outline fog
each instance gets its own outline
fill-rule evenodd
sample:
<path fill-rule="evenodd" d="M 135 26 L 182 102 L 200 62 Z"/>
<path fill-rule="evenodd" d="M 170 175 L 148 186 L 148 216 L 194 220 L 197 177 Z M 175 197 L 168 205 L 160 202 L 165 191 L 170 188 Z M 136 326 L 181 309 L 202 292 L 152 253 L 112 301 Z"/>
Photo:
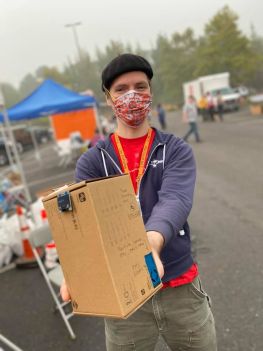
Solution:
<path fill-rule="evenodd" d="M 94 57 L 96 52 L 96 48 L 104 48 L 110 40 L 117 40 L 125 43 L 129 42 L 134 45 L 138 42 L 144 49 L 153 47 L 158 33 L 170 35 L 177 31 L 182 31 L 188 27 L 192 27 L 197 35 L 201 35 L 205 24 L 211 19 L 214 14 L 226 4 L 240 16 L 239 24 L 242 31 L 250 36 L 252 23 L 258 35 L 263 33 L 263 23 L 262 19 L 263 5 L 261 1 L 252 0 L 248 2 L 243 0 L 234 0 L 223 3 L 219 0 L 210 1 L 206 0 L 186 0 L 182 1 L 166 0 L 162 1 L 138 0 L 129 1 L 118 0 L 106 1 L 100 0 L 89 2 L 85 0 L 13 0 L 9 1 L 0 0 L 0 41 L 1 45 L 0 64 L 0 82 L 8 82 L 17 85 L 26 74 L 34 71 L 41 65 L 53 65 L 61 68 L 70 58 L 73 62 L 77 56 L 77 50 L 75 45 L 71 28 L 66 28 L 64 25 L 75 22 L 81 22 L 77 29 L 80 46 Z"/>

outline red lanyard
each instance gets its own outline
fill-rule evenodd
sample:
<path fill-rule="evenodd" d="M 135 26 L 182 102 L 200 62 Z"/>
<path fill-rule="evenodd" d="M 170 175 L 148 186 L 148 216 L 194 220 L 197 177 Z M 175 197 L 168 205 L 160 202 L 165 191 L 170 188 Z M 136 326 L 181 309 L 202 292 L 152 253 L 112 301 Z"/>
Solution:
<path fill-rule="evenodd" d="M 149 128 L 148 134 L 144 144 L 142 153 L 139 165 L 138 175 L 136 179 L 137 187 L 137 189 L 143 175 L 144 171 L 144 167 L 146 160 L 146 158 L 148 151 L 152 134 L 152 128 Z M 118 135 L 115 133 L 114 135 L 116 143 L 116 144 L 120 157 L 123 167 L 125 173 L 130 173 L 130 171 L 128 167 L 128 163 L 123 149 Z"/>

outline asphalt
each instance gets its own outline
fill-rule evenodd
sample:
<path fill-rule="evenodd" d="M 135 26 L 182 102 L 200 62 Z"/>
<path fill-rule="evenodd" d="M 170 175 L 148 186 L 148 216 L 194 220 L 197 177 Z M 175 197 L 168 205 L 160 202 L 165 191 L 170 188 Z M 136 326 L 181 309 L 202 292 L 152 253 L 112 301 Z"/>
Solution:
<path fill-rule="evenodd" d="M 262 184 L 263 174 L 262 160 L 263 142 L 262 134 L 263 126 L 263 117 L 251 117 L 245 108 L 241 112 L 227 115 L 224 122 L 199 122 L 199 128 L 203 143 L 197 144 L 190 139 L 196 157 L 198 173 L 194 205 L 190 218 L 194 247 L 194 253 L 198 261 L 202 279 L 207 291 L 212 298 L 213 310 L 216 322 L 219 351 L 263 351 L 262 331 L 263 319 L 262 304 L 263 278 L 263 231 L 262 206 L 263 188 Z M 38 269 L 22 270 L 13 269 L 0 274 L 0 332 L 17 344 L 25 351 L 72 350 L 105 350 L 104 341 L 104 327 L 102 319 L 90 317 L 74 317 L 70 320 L 77 335 L 75 342 L 69 339 L 67 332 L 59 315 L 52 312 L 53 303 L 44 281 Z M 73 180 L 74 164 L 64 167 L 59 167 L 59 159 L 50 144 L 41 148 L 42 160 L 41 164 L 36 161 L 32 152 L 25 154 L 23 161 L 28 182 L 32 195 L 41 190 Z M 168 116 L 168 131 L 180 136 L 186 132 L 187 126 L 181 123 L 181 116 L 179 112 L 171 112 Z M 161 341 L 155 351 L 167 350 L 166 346 Z M 5 351 L 10 349 L 0 343 L 0 347 Z M 153 124 L 158 125 L 153 116 Z"/>

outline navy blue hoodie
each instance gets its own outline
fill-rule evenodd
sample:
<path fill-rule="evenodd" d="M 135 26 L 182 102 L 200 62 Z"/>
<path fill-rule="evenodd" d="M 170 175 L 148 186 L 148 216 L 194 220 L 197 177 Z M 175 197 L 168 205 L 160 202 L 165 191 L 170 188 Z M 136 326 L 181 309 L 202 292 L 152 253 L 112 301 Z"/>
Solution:
<path fill-rule="evenodd" d="M 164 238 L 164 246 L 161 253 L 161 259 L 164 265 L 164 269 L 165 273 L 162 281 L 166 282 L 179 276 L 188 270 L 193 263 L 191 253 L 190 230 L 187 221 L 192 205 L 196 174 L 195 161 L 191 147 L 181 139 L 171 134 L 166 134 L 157 130 L 151 148 L 146 168 L 140 183 L 138 193 L 138 197 L 146 230 L 160 232 Z M 80 181 L 92 178 L 103 177 L 122 173 L 120 164 L 109 136 L 105 141 L 99 141 L 97 145 L 89 150 L 81 156 L 77 163 L 76 172 L 76 181 Z"/>

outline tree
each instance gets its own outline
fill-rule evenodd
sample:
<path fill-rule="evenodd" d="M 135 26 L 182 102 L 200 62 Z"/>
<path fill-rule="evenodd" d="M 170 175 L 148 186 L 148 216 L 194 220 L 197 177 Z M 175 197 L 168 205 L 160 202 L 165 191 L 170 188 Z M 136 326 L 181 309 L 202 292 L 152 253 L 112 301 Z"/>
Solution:
<path fill-rule="evenodd" d="M 254 27 L 252 25 L 251 29 L 250 46 L 252 51 L 257 58 L 257 69 L 253 75 L 251 77 L 249 81 L 249 85 L 252 87 L 262 91 L 263 85 L 262 87 L 263 77 L 263 37 L 258 35 Z"/>
<path fill-rule="evenodd" d="M 78 85 L 78 74 L 77 70 L 76 65 L 72 63 L 70 59 L 68 57 L 68 60 L 63 69 L 63 74 L 67 83 L 67 87 L 75 91 L 78 91 L 79 86 Z"/>
<path fill-rule="evenodd" d="M 254 72 L 257 59 L 250 47 L 249 39 L 239 31 L 237 22 L 238 20 L 238 15 L 227 6 L 226 6 L 217 13 L 205 27 L 205 34 L 201 39 L 197 54 L 198 59 L 195 74 L 197 76 L 222 72 L 230 72 L 233 85 L 243 84 L 248 81 L 250 77 Z"/>
<path fill-rule="evenodd" d="M 155 95 L 164 102 L 173 102 L 178 104 L 182 103 L 183 99 L 182 84 L 188 80 L 192 79 L 196 64 L 195 56 L 196 56 L 197 39 L 195 38 L 193 30 L 188 28 L 182 33 L 174 33 L 170 39 L 161 35 L 157 39 L 156 48 L 153 52 L 154 69 L 156 76 L 154 84 L 154 88 L 156 91 Z"/>
<path fill-rule="evenodd" d="M 64 75 L 55 67 L 41 66 L 36 70 L 36 71 L 35 75 L 38 82 L 41 82 L 46 79 L 51 79 L 61 84 L 65 85 L 67 82 Z"/>
<path fill-rule="evenodd" d="M 103 72 L 102 71 L 109 62 L 117 56 L 126 52 L 126 48 L 125 47 L 121 42 L 115 41 L 112 40 L 105 48 L 104 50 L 101 50 L 97 48 L 96 52 L 97 64 L 97 69 L 99 72 Z"/>
<path fill-rule="evenodd" d="M 22 80 L 19 87 L 19 92 L 22 100 L 24 98 L 33 92 L 39 84 L 39 83 L 36 78 L 36 77 L 31 74 L 27 74 Z"/>
<path fill-rule="evenodd" d="M 2 83 L 1 86 L 2 90 L 5 100 L 5 104 L 7 108 L 8 108 L 19 102 L 20 98 L 20 94 L 19 93 L 11 84 L 7 83 Z"/>
<path fill-rule="evenodd" d="M 153 85 L 154 97 L 155 103 L 163 102 L 167 102 L 166 93 L 169 89 L 171 84 L 167 80 L 168 72 L 169 68 L 167 66 L 167 62 L 169 65 L 170 58 L 172 57 L 171 48 L 169 40 L 166 36 L 159 35 L 156 42 L 156 48 L 152 51 L 153 67 L 154 72 Z M 172 91 L 175 88 L 173 87 Z"/>
<path fill-rule="evenodd" d="M 77 79 L 78 91 L 84 91 L 88 89 L 94 91 L 95 95 L 97 95 L 99 91 L 99 77 L 98 75 L 96 62 L 92 61 L 90 56 L 88 52 L 82 51 L 82 54 L 80 59 L 74 66 L 74 71 L 77 76 Z"/>

